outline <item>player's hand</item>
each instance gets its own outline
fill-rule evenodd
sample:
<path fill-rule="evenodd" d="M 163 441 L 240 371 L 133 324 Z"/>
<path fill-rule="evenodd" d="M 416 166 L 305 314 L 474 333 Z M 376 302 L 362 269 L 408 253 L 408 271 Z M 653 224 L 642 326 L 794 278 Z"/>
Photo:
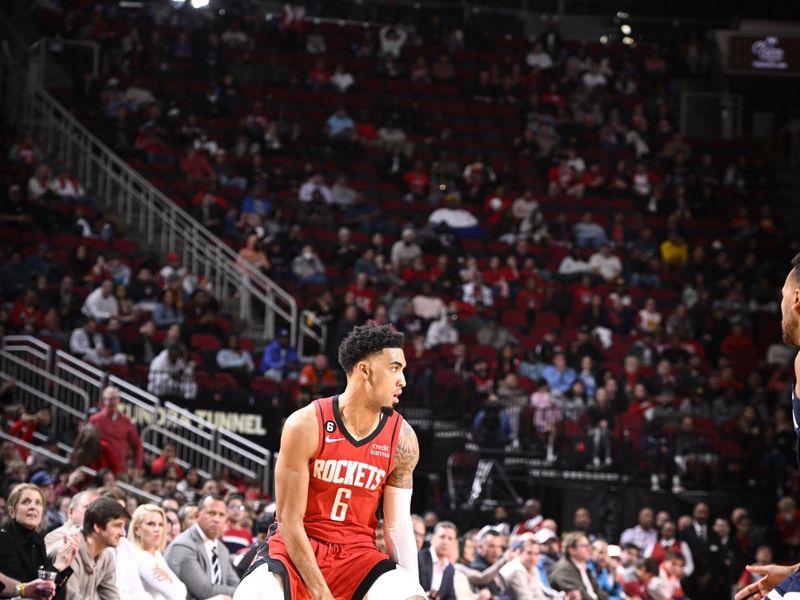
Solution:
<path fill-rule="evenodd" d="M 761 579 L 745 587 L 736 594 L 735 600 L 744 600 L 754 595 L 760 600 L 766 596 L 773 588 L 787 577 L 796 571 L 798 565 L 746 565 L 747 572 L 757 575 L 764 575 Z"/>

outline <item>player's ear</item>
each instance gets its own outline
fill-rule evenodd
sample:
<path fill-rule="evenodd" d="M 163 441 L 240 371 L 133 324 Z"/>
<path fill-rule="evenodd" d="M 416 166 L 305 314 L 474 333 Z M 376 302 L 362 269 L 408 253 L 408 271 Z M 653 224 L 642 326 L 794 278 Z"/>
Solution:
<path fill-rule="evenodd" d="M 356 368 L 358 372 L 359 376 L 366 380 L 369 378 L 369 373 L 370 369 L 368 364 L 366 361 L 362 361 L 357 364 Z"/>

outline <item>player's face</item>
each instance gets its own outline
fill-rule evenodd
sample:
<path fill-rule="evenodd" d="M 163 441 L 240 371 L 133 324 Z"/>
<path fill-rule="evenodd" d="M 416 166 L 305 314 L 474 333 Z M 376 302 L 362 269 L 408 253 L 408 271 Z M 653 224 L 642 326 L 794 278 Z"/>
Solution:
<path fill-rule="evenodd" d="M 379 353 L 374 355 L 369 361 L 369 372 L 367 376 L 367 385 L 370 390 L 370 397 L 382 408 L 392 408 L 398 403 L 398 399 L 406 384 L 405 377 L 403 371 L 406 366 L 403 349 L 398 348 L 385 348 Z"/>
<path fill-rule="evenodd" d="M 793 268 L 788 275 L 782 289 L 781 313 L 782 317 L 782 329 L 783 341 L 788 344 L 796 345 L 800 345 L 800 318 L 797 311 L 800 310 L 800 289 L 797 284 L 795 271 Z"/>

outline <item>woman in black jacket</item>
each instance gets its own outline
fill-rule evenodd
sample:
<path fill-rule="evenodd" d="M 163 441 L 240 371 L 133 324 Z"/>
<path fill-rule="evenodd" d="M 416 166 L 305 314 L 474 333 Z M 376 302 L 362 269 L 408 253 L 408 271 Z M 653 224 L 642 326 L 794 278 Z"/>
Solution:
<path fill-rule="evenodd" d="M 44 540 L 38 530 L 42 524 L 45 508 L 44 494 L 38 486 L 31 484 L 20 484 L 13 489 L 7 500 L 7 516 L 0 531 L 0 571 L 5 577 L 2 581 L 6 588 L 16 588 L 16 594 L 25 597 L 38 597 L 37 590 L 48 585 L 37 578 L 39 569 L 57 572 L 55 583 L 56 587 L 55 598 L 63 598 L 65 593 L 64 585 L 72 573 L 71 565 L 78 548 L 78 539 L 74 536 L 66 541 L 53 561 L 47 556 Z M 5 589 L 0 594 L 5 596 L 9 590 Z"/>

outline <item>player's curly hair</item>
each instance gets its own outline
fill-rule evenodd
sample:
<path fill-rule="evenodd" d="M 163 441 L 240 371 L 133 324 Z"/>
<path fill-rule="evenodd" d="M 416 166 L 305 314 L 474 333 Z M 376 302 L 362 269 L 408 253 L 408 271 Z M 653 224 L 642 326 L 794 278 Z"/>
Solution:
<path fill-rule="evenodd" d="M 354 366 L 363 359 L 386 348 L 404 348 L 404 334 L 396 331 L 391 325 L 365 325 L 355 327 L 340 344 L 338 352 L 338 359 L 341 366 L 347 374 L 351 373 Z"/>

